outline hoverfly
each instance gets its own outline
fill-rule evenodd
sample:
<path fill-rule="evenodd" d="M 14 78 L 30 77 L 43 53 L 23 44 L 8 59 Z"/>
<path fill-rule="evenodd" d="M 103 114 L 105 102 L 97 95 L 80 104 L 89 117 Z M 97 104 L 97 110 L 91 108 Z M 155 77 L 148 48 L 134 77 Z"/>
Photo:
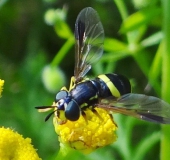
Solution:
<path fill-rule="evenodd" d="M 80 12 L 77 18 L 75 25 L 75 42 L 76 40 L 75 49 L 75 64 L 74 75 L 71 79 L 69 91 L 64 87 L 56 94 L 55 101 L 56 106 L 40 106 L 35 108 L 44 111 L 54 108 L 54 111 L 47 116 L 45 120 L 48 120 L 50 116 L 54 113 L 61 119 L 63 119 L 63 123 L 67 120 L 74 121 L 78 120 L 81 114 L 85 114 L 85 109 L 90 108 L 95 112 L 95 107 L 99 107 L 107 110 L 131 116 L 143 120 L 165 124 L 170 124 L 170 105 L 164 101 L 158 98 L 152 96 L 148 96 L 143 94 L 139 94 L 131 93 L 131 86 L 129 80 L 124 76 L 111 73 L 107 74 L 103 74 L 98 76 L 92 80 L 85 78 L 85 76 L 91 68 L 91 65 L 95 62 L 101 57 L 103 53 L 104 35 L 104 30 L 102 24 L 96 11 L 92 7 L 87 7 Z"/>

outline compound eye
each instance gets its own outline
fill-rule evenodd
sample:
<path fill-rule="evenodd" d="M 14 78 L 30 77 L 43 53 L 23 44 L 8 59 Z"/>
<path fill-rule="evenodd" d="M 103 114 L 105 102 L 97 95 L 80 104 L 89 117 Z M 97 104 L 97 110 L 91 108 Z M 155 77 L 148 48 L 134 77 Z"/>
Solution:
<path fill-rule="evenodd" d="M 55 98 L 56 102 L 60 100 L 61 99 L 63 99 L 68 96 L 68 92 L 66 91 L 60 91 L 60 92 L 56 94 L 56 100 Z"/>
<path fill-rule="evenodd" d="M 65 110 L 65 116 L 68 120 L 73 121 L 75 121 L 79 119 L 80 115 L 80 108 L 78 104 L 73 100 L 71 100 L 68 104 Z"/>

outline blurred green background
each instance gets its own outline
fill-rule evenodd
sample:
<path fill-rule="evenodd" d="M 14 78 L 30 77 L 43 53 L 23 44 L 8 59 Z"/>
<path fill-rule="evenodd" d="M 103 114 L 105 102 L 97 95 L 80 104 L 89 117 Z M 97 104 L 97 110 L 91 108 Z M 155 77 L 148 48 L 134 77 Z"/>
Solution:
<path fill-rule="evenodd" d="M 51 118 L 45 123 L 44 119 L 47 113 L 40 114 L 34 107 L 44 105 L 51 105 L 54 100 L 56 92 L 63 86 L 69 86 L 70 78 L 73 74 L 74 70 L 74 26 L 77 15 L 84 8 L 89 6 L 94 8 L 98 12 L 105 31 L 105 36 L 104 55 L 88 74 L 89 77 L 94 77 L 99 74 L 113 72 L 125 75 L 130 79 L 133 87 L 133 92 L 157 96 L 162 98 L 170 102 L 169 97 L 168 83 L 170 80 L 170 46 L 168 45 L 170 41 L 170 32 L 169 34 L 170 22 L 168 8 L 170 5 L 168 0 L 131 0 L 127 1 L 119 0 L 50 0 L 26 0 L 22 1 L 18 0 L 0 0 L 0 78 L 5 80 L 4 90 L 0 102 L 0 126 L 10 127 L 26 137 L 32 138 L 32 143 L 38 150 L 38 154 L 43 159 L 54 160 L 59 150 L 58 136 L 55 133 Z M 168 151 L 170 147 L 168 136 L 170 131 L 169 127 L 161 127 L 160 125 L 148 122 L 144 122 L 133 118 L 121 115 L 114 115 L 118 126 L 118 141 L 112 145 L 99 149 L 88 155 L 84 155 L 80 153 L 73 154 L 70 159 L 77 160 L 81 158 L 84 160 L 101 160 L 105 159 L 110 160 L 133 160 L 152 159 L 157 160 L 170 158 Z"/>

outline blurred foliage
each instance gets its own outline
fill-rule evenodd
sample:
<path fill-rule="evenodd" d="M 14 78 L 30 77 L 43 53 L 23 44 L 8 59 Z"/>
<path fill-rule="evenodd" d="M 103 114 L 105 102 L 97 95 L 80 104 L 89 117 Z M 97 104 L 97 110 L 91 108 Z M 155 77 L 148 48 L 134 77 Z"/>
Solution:
<path fill-rule="evenodd" d="M 98 0 L 92 1 L 64 0 L 27 0 L 23 1 L 17 0 L 1 0 L 0 6 L 0 78 L 5 80 L 5 84 L 0 103 L 0 125 L 13 128 L 26 137 L 32 138 L 33 143 L 41 158 L 51 160 L 55 158 L 59 150 L 58 138 L 54 131 L 51 119 L 45 123 L 44 118 L 46 114 L 40 114 L 33 108 L 36 106 L 47 105 L 51 105 L 58 90 L 64 85 L 68 86 L 70 78 L 73 74 L 74 62 L 74 24 L 79 11 L 85 7 L 90 6 L 97 10 L 105 30 L 106 35 L 104 48 L 105 52 L 100 61 L 96 64 L 88 75 L 92 78 L 101 73 L 114 72 L 125 75 L 131 80 L 133 87 L 133 92 L 158 96 L 162 95 L 165 100 L 169 101 L 170 91 L 168 91 L 168 87 L 170 67 L 170 50 L 168 44 L 170 40 L 169 25 L 169 15 L 167 7 L 170 5 L 168 0 L 162 0 L 161 2 L 157 0 L 134 0 L 130 1 L 116 0 Z M 114 115 L 118 126 L 118 141 L 111 145 L 97 150 L 91 154 L 86 156 L 76 152 L 71 155 L 68 159 L 100 160 L 123 159 L 125 160 L 160 159 L 160 153 L 162 159 L 166 160 L 169 153 L 165 150 L 170 147 L 167 142 L 166 135 L 161 143 L 162 149 L 160 149 L 160 138 L 162 134 L 166 134 L 170 132 L 169 127 L 164 127 L 161 133 L 161 129 L 159 125 L 147 122 L 140 121 L 133 118 L 120 115 Z"/>

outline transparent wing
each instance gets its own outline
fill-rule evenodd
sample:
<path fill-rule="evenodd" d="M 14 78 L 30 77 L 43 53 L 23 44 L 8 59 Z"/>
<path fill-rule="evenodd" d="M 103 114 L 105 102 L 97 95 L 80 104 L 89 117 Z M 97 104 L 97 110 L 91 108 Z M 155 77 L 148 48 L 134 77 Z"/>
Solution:
<path fill-rule="evenodd" d="M 165 124 L 170 124 L 170 104 L 169 104 L 162 100 L 158 98 L 152 96 L 148 96 L 141 94 L 134 94 L 130 93 L 130 94 L 123 95 L 123 96 L 116 100 L 114 100 L 111 98 L 101 100 L 101 104 L 98 105 L 98 108 L 99 107 L 110 110 L 115 112 L 120 113 L 138 118 L 144 120 L 154 122 Z"/>
<path fill-rule="evenodd" d="M 79 13 L 75 25 L 75 34 L 76 44 L 75 49 L 76 47 L 75 60 L 75 67 L 74 74 L 76 81 L 79 81 L 79 79 L 82 79 L 91 68 L 91 64 L 95 62 L 102 56 L 103 52 L 104 34 L 104 30 L 97 13 L 93 8 L 89 7 L 84 9 Z"/>

